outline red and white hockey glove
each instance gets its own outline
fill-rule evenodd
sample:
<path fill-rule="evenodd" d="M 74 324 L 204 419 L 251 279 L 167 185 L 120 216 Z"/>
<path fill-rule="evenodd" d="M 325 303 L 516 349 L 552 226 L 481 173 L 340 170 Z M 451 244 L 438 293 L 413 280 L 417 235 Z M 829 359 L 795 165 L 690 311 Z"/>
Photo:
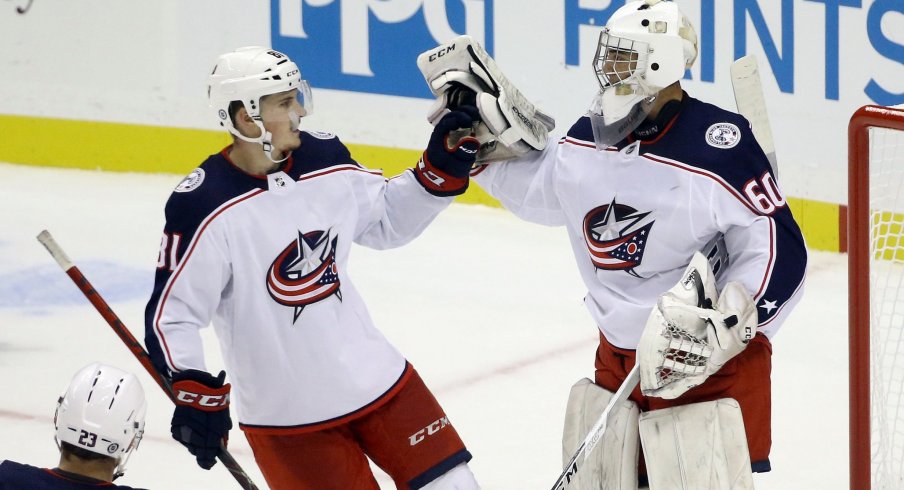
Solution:
<path fill-rule="evenodd" d="M 173 375 L 173 389 L 176 406 L 171 423 L 171 433 L 174 438 L 185 446 L 196 458 L 198 465 L 205 469 L 210 469 L 216 462 L 216 456 L 220 450 L 221 442 L 225 443 L 232 425 L 229 413 L 229 396 L 231 384 L 224 384 L 226 372 L 222 371 L 216 378 L 207 372 L 196 370 L 186 370 Z"/>
<path fill-rule="evenodd" d="M 436 124 L 426 149 L 414 170 L 416 177 L 429 193 L 439 196 L 452 196 L 464 193 L 468 187 L 470 170 L 476 159 L 480 143 L 472 134 L 472 126 L 479 116 L 475 107 L 463 106 L 457 110 L 448 113 Z"/>

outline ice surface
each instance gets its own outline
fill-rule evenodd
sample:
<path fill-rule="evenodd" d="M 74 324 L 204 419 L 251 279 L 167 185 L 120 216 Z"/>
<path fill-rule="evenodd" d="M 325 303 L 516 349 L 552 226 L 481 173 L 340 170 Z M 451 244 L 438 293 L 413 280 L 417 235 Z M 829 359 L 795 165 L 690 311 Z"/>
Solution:
<path fill-rule="evenodd" d="M 561 426 L 568 389 L 579 377 L 591 377 L 597 333 L 581 303 L 583 293 L 564 230 L 525 223 L 502 210 L 454 204 L 416 241 L 398 250 L 378 251 L 357 247 L 349 269 L 377 324 L 415 366 L 437 396 L 473 454 L 472 469 L 486 490 L 547 489 L 561 471 Z M 121 484 L 168 489 L 239 488 L 221 464 L 208 471 L 201 470 L 186 451 L 169 437 L 170 403 L 95 310 L 84 299 L 34 237 L 46 227 L 139 339 L 143 337 L 143 308 L 151 287 L 163 218 L 163 203 L 181 177 L 168 175 L 120 174 L 0 165 L 0 458 L 52 468 L 59 458 L 52 438 L 52 418 L 57 398 L 74 371 L 93 360 L 109 363 L 139 374 L 149 398 L 147 433 Z M 774 340 L 772 473 L 755 477 L 757 489 L 847 489 L 847 396 L 846 261 L 843 255 L 813 252 L 805 297 Z M 267 488 L 240 430 L 231 432 L 230 451 L 261 488 Z M 204 332 L 210 367 L 222 365 L 209 328 Z M 379 474 L 381 488 L 394 488 L 389 477 Z"/>

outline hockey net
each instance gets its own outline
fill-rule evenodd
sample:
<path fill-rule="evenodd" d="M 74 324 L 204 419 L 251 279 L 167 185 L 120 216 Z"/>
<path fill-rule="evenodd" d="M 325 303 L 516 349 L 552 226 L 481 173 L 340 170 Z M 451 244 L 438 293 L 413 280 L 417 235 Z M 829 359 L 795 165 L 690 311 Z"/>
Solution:
<path fill-rule="evenodd" d="M 904 489 L 904 109 L 873 106 L 866 106 L 855 112 L 849 126 L 849 191 L 848 204 L 850 380 L 850 428 L 851 488 L 858 490 Z"/>

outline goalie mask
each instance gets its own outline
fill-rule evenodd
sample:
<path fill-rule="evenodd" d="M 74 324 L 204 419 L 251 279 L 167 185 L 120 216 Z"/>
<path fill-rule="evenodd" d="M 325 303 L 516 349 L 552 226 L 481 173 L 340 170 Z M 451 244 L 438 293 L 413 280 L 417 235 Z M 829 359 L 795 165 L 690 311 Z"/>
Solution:
<path fill-rule="evenodd" d="M 267 157 L 273 162 L 278 163 L 287 159 L 288 155 L 278 161 L 272 157 L 272 134 L 265 129 L 261 109 L 261 99 L 265 96 L 295 90 L 298 104 L 301 108 L 301 114 L 289 111 L 289 118 L 292 129 L 297 129 L 301 117 L 312 114 L 313 108 L 311 90 L 307 81 L 301 78 L 300 69 L 287 56 L 277 51 L 264 47 L 250 46 L 219 56 L 208 80 L 208 94 L 210 107 L 215 111 L 219 124 L 236 137 L 249 142 L 261 144 Z M 261 136 L 254 138 L 248 137 L 240 133 L 235 126 L 230 109 L 232 102 L 240 102 L 261 131 Z"/>
<path fill-rule="evenodd" d="M 144 431 L 146 407 L 144 392 L 138 380 L 134 375 L 110 366 L 98 363 L 94 363 L 83 368 L 75 374 L 66 390 L 59 399 L 54 419 L 57 445 L 65 442 L 79 448 L 119 460 L 114 472 L 114 478 L 123 474 L 131 450 L 138 447 Z"/>
<path fill-rule="evenodd" d="M 673 2 L 658 0 L 631 1 L 614 13 L 601 33 L 593 65 L 601 90 L 593 101 L 589 112 L 597 148 L 603 149 L 623 139 L 646 118 L 658 92 L 682 78 L 686 70 L 692 66 L 697 56 L 697 38 L 694 28 Z"/>

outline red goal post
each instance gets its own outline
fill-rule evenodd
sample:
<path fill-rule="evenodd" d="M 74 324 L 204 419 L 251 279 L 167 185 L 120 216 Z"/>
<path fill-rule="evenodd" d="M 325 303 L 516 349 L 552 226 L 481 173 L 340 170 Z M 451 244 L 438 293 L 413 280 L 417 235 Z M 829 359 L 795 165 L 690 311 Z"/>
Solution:
<path fill-rule="evenodd" d="M 850 484 L 852 490 L 898 488 L 904 471 L 901 452 L 904 445 L 904 362 L 904 334 L 904 204 L 904 109 L 878 106 L 864 106 L 855 112 L 849 123 L 848 243 L 849 259 L 849 310 Z M 900 406 L 900 413 L 888 407 Z"/>

